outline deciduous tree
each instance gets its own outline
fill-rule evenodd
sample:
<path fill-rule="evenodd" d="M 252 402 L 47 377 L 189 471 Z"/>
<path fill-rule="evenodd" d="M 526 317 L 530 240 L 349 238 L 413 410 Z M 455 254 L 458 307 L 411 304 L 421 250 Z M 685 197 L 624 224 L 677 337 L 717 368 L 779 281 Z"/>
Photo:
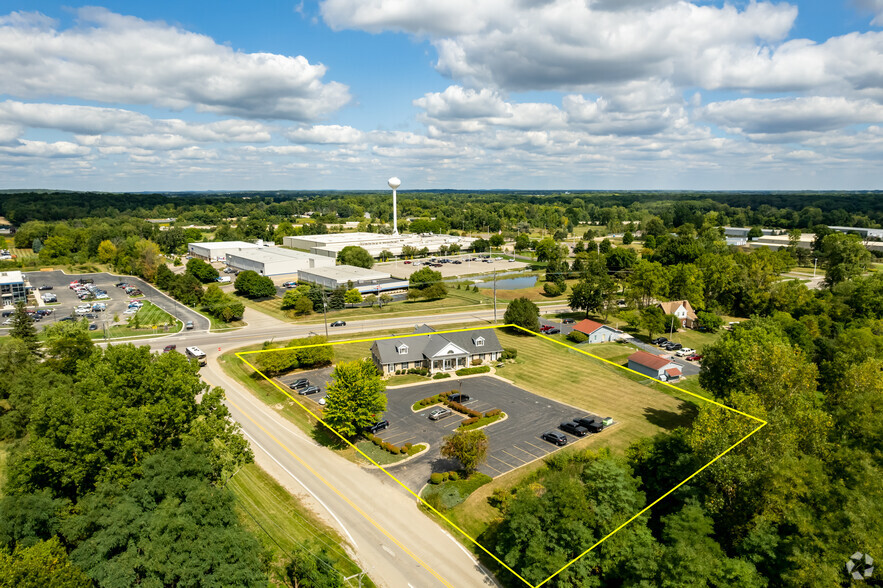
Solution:
<path fill-rule="evenodd" d="M 352 437 L 371 424 L 377 421 L 387 405 L 387 399 L 384 392 L 386 387 L 373 363 L 368 358 L 352 361 L 338 363 L 331 375 L 331 381 L 327 386 L 326 404 L 324 411 L 324 420 L 343 437 Z"/>

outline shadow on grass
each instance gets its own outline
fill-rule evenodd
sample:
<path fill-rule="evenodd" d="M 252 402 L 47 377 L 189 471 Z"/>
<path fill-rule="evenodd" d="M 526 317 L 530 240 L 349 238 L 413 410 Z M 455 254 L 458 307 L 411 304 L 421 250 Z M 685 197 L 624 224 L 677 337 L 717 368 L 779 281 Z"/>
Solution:
<path fill-rule="evenodd" d="M 698 408 L 695 404 L 686 401 L 679 403 L 677 412 L 647 407 L 644 410 L 644 415 L 648 422 L 654 425 L 670 431 L 676 428 L 684 426 L 689 426 L 698 415 Z"/>

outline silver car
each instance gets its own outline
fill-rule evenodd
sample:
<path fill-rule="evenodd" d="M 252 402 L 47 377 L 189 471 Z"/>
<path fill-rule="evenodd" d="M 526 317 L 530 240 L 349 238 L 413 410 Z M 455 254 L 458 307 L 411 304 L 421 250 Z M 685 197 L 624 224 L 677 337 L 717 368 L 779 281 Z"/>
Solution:
<path fill-rule="evenodd" d="M 452 413 L 450 409 L 444 408 L 439 408 L 430 412 L 428 419 L 436 421 L 451 415 Z"/>

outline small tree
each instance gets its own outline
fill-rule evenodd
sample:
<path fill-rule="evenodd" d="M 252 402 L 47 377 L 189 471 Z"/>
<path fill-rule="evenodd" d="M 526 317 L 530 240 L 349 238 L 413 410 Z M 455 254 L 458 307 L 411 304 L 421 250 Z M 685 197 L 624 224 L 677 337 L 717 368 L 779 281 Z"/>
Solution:
<path fill-rule="evenodd" d="M 660 333 L 666 330 L 665 316 L 662 310 L 656 306 L 648 306 L 640 311 L 641 319 L 640 326 L 648 331 L 648 335 L 651 339 L 654 333 Z"/>
<path fill-rule="evenodd" d="M 361 293 L 356 289 L 354 288 L 346 291 L 344 297 L 345 303 L 350 305 L 362 303 L 363 299 Z"/>
<path fill-rule="evenodd" d="M 504 322 L 507 324 L 513 324 L 535 332 L 539 330 L 539 310 L 536 304 L 525 297 L 521 297 L 509 303 L 504 316 Z"/>
<path fill-rule="evenodd" d="M 237 292 L 253 298 L 272 297 L 276 295 L 276 289 L 274 283 L 269 277 L 259 275 L 258 273 L 250 270 L 247 270 L 240 273 L 237 277 L 234 283 L 234 287 Z"/>
<path fill-rule="evenodd" d="M 623 234 L 622 241 L 623 245 L 627 245 L 631 244 L 634 240 L 634 235 L 630 232 L 628 231 Z"/>
<path fill-rule="evenodd" d="M 212 266 L 201 259 L 193 258 L 187 262 L 185 271 L 189 274 L 192 275 L 203 283 L 207 283 L 216 280 L 219 276 L 219 272 Z"/>
<path fill-rule="evenodd" d="M 16 307 L 13 316 L 12 328 L 9 333 L 10 336 L 23 342 L 31 353 L 38 354 L 40 344 L 37 337 L 37 333 L 31 318 L 27 313 L 25 303 L 21 301 L 16 304 Z"/>
<path fill-rule="evenodd" d="M 442 456 L 460 461 L 464 469 L 469 473 L 474 472 L 480 464 L 486 461 L 489 444 L 486 433 L 482 430 L 471 430 L 473 431 L 457 432 L 445 438 L 441 451 Z"/>
<path fill-rule="evenodd" d="M 504 237 L 500 234 L 495 234 L 490 237 L 489 242 L 491 246 L 497 248 L 501 247 L 504 243 Z"/>
<path fill-rule="evenodd" d="M 294 588 L 344 588 L 344 579 L 335 567 L 324 548 L 310 551 L 300 545 L 296 545 L 292 554 L 292 558 L 285 568 L 285 584 Z"/>
<path fill-rule="evenodd" d="M 391 303 L 393 301 L 393 297 L 386 293 L 384 293 L 380 295 L 379 300 L 381 304 L 382 305 Z"/>
<path fill-rule="evenodd" d="M 717 331 L 723 324 L 723 318 L 716 313 L 704 311 L 698 311 L 696 314 L 701 326 L 712 333 Z"/>
<path fill-rule="evenodd" d="M 373 307 L 374 305 L 377 301 L 377 296 L 373 294 L 368 294 L 370 295 L 365 296 L 363 301 L 368 303 L 370 307 Z"/>
<path fill-rule="evenodd" d="M 294 305 L 294 309 L 297 314 L 302 315 L 310 314 L 313 309 L 313 302 L 306 296 L 302 296 L 296 301 Z"/>
<path fill-rule="evenodd" d="M 344 437 L 352 437 L 377 420 L 388 404 L 384 392 L 386 387 L 379 374 L 375 365 L 367 358 L 353 361 L 338 363 L 331 375 L 331 381 L 327 386 L 327 392 L 324 419 L 334 430 Z"/>
<path fill-rule="evenodd" d="M 350 265 L 370 269 L 374 264 L 374 259 L 368 251 L 361 247 L 352 245 L 344 247 L 338 254 L 337 259 L 338 263 L 345 265 Z"/>

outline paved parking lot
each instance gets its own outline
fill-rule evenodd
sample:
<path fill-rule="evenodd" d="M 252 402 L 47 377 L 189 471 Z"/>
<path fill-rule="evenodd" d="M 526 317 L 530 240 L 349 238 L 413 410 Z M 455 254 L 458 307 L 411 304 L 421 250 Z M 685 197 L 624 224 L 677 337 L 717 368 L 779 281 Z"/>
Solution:
<path fill-rule="evenodd" d="M 550 430 L 556 430 L 561 421 L 588 414 L 557 402 L 535 395 L 495 377 L 484 376 L 458 380 L 449 380 L 389 389 L 387 393 L 389 401 L 385 418 L 390 421 L 390 427 L 381 433 L 384 440 L 399 445 L 406 443 L 429 443 L 432 449 L 426 454 L 393 469 L 394 474 L 411 488 L 417 490 L 427 481 L 430 473 L 456 469 L 457 464 L 442 458 L 439 451 L 444 437 L 452 433 L 465 417 L 457 412 L 439 421 L 429 421 L 428 416 L 431 409 L 427 408 L 415 413 L 410 408 L 420 399 L 453 389 L 463 392 L 471 397 L 466 406 L 484 412 L 499 408 L 509 416 L 506 420 L 495 423 L 484 429 L 489 438 L 490 449 L 487 461 L 478 470 L 493 477 L 498 476 L 549 454 L 559 448 L 541 439 L 541 433 Z"/>
<path fill-rule="evenodd" d="M 42 294 L 51 292 L 57 296 L 58 303 L 39 307 L 52 309 L 53 313 L 36 324 L 38 328 L 56 322 L 61 318 L 72 315 L 75 307 L 86 302 L 78 299 L 75 292 L 69 288 L 69 284 L 76 279 L 87 278 L 94 280 L 94 285 L 106 291 L 110 298 L 106 300 L 95 300 L 87 302 L 104 302 L 107 306 L 107 310 L 92 313 L 98 318 L 90 320 L 102 327 L 105 321 L 110 325 L 115 313 L 121 320 L 131 298 L 121 289 L 114 286 L 117 282 L 125 282 L 140 289 L 144 295 L 139 300 L 147 300 L 183 321 L 193 320 L 195 330 L 208 330 L 210 326 L 209 320 L 181 304 L 165 296 L 149 284 L 137 278 L 123 277 L 107 273 L 67 274 L 59 270 L 46 272 L 29 272 L 25 274 L 29 282 L 35 289 L 34 294 L 38 297 Z M 37 290 L 42 285 L 52 286 L 52 290 L 44 291 Z"/>

